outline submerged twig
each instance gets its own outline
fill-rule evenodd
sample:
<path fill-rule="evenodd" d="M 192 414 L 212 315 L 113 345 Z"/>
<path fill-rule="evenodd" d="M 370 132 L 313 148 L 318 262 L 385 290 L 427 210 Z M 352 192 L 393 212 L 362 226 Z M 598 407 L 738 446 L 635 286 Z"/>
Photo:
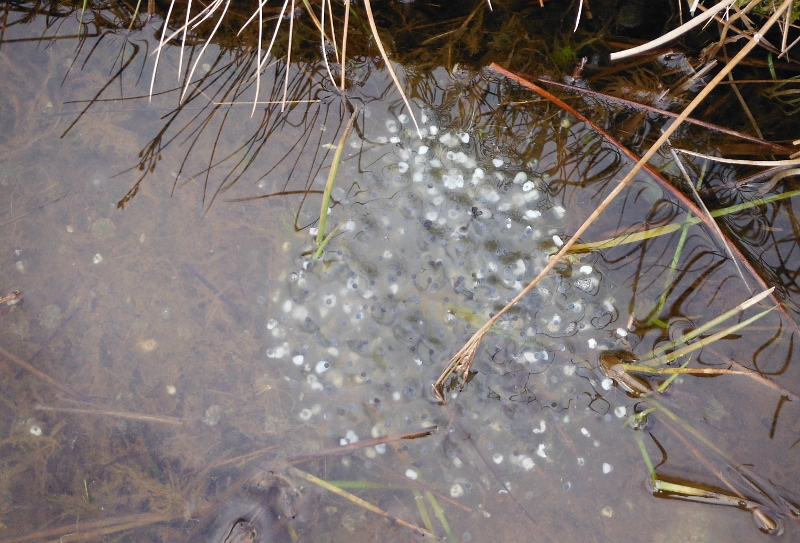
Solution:
<path fill-rule="evenodd" d="M 87 398 L 82 394 L 76 391 L 33 366 L 19 357 L 1 347 L 0 348 L 0 356 L 4 357 L 18 366 L 28 371 L 50 385 L 72 397 L 85 401 Z"/>
<path fill-rule="evenodd" d="M 105 416 L 147 422 L 152 422 L 175 425 L 181 425 L 185 423 L 185 420 L 181 418 L 153 415 L 139 413 L 87 408 L 75 408 L 59 407 L 43 405 L 37 405 L 34 409 L 40 411 L 46 411 L 81 414 Z"/>
<path fill-rule="evenodd" d="M 415 439 L 431 435 L 438 430 L 438 426 L 432 426 L 408 432 L 364 440 L 360 440 L 356 442 L 341 446 L 312 453 L 303 454 L 288 458 L 287 462 L 292 464 L 310 460 L 339 456 L 349 455 L 355 451 L 369 447 L 391 443 L 399 441 Z"/>

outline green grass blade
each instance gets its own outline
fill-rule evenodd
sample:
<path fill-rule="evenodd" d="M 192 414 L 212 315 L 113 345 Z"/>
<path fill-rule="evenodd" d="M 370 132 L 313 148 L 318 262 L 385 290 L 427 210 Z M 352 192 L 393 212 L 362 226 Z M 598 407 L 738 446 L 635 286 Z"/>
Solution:
<path fill-rule="evenodd" d="M 667 225 L 603 240 L 594 242 L 573 245 L 570 252 L 575 253 L 589 252 L 642 241 L 664 235 L 673 233 L 686 226 L 698 224 L 702 221 L 696 217 L 692 217 L 681 223 L 672 223 Z M 716 210 L 711 212 L 711 216 L 716 218 L 741 211 L 800 195 L 800 190 L 795 190 L 762 198 Z"/>
<path fill-rule="evenodd" d="M 325 238 L 325 231 L 330 201 L 330 195 L 334 185 L 346 139 L 354 123 L 358 109 L 356 108 L 350 118 L 339 141 L 334 155 L 333 160 L 324 191 L 321 206 L 320 217 L 316 241 L 318 245 L 322 244 Z"/>
<path fill-rule="evenodd" d="M 456 540 L 447 520 L 441 507 L 433 494 L 429 491 L 425 491 L 425 494 L 434 511 L 434 513 L 444 528 L 447 534 L 448 541 L 456 541 Z"/>
<path fill-rule="evenodd" d="M 327 236 L 324 239 L 319 245 L 317 249 L 314 254 L 314 258 L 316 259 L 320 258 L 324 250 L 328 243 L 339 230 L 345 223 L 341 223 L 336 226 L 332 232 Z"/>
<path fill-rule="evenodd" d="M 690 341 L 714 327 L 736 315 L 745 309 L 761 301 L 774 291 L 773 287 L 749 299 L 728 311 L 693 330 L 686 334 L 681 335 L 672 341 L 655 349 L 643 358 L 648 360 L 657 358 L 663 353 L 681 344 Z"/>
<path fill-rule="evenodd" d="M 425 501 L 423 496 L 419 495 L 415 495 L 414 499 L 417 505 L 419 513 L 425 527 L 430 533 L 434 533 L 431 519 L 428 513 L 427 507 L 425 505 Z"/>
<path fill-rule="evenodd" d="M 751 324 L 777 308 L 776 305 L 748 319 L 726 329 L 702 339 L 696 342 L 658 358 L 651 358 L 639 363 L 642 366 L 657 365 L 667 363 L 712 343 Z"/>

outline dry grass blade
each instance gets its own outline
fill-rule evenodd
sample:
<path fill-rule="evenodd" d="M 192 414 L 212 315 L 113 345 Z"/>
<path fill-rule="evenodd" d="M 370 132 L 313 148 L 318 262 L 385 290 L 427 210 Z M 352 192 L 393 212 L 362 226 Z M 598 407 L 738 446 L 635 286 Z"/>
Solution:
<path fill-rule="evenodd" d="M 289 13 L 289 32 L 287 48 L 287 55 L 283 95 L 281 110 L 283 112 L 287 103 L 287 99 L 289 80 L 289 75 L 291 63 L 291 56 L 294 25 L 295 0 L 292 0 L 291 9 Z"/>
<path fill-rule="evenodd" d="M 675 150 L 681 153 L 715 162 L 737 165 L 741 165 L 761 167 L 800 166 L 800 158 L 784 160 L 757 160 L 733 159 L 722 157 L 717 157 L 696 152 L 685 149 L 676 148 Z"/>
<path fill-rule="evenodd" d="M 345 92 L 346 64 L 346 58 L 348 28 L 350 11 L 350 0 L 345 0 L 344 5 L 345 14 L 344 15 L 344 22 L 341 57 L 341 92 Z"/>
<path fill-rule="evenodd" d="M 353 494 L 336 486 L 309 473 L 296 468 L 291 468 L 296 473 L 308 481 L 337 495 L 346 499 L 363 508 L 393 521 L 427 538 L 434 538 L 433 534 L 423 529 L 393 515 Z"/>
<path fill-rule="evenodd" d="M 438 430 L 438 426 L 430 426 L 418 430 L 414 430 L 407 432 L 362 440 L 333 448 L 310 453 L 306 453 L 288 458 L 286 462 L 293 464 L 313 460 L 349 455 L 357 451 L 365 448 L 388 444 L 404 440 L 416 439 L 428 436 L 433 434 Z"/>
<path fill-rule="evenodd" d="M 255 113 L 260 92 L 260 86 L 261 80 L 260 76 L 261 56 L 261 45 L 263 37 L 263 7 L 264 3 L 260 3 L 257 9 L 258 15 L 258 34 L 256 48 L 255 70 L 256 84 L 256 89 L 253 106 L 251 113 L 251 117 L 253 117 Z"/>
<path fill-rule="evenodd" d="M 156 58 L 154 63 L 149 92 L 149 100 L 152 100 L 152 96 L 162 47 L 165 42 L 165 39 L 169 21 L 175 3 L 174 0 L 170 4 L 166 17 L 163 23 L 163 27 L 158 47 L 156 51 Z M 188 13 L 188 7 L 187 9 L 187 15 Z"/>
<path fill-rule="evenodd" d="M 474 334 L 449 362 L 440 376 L 433 385 L 434 395 L 444 403 L 444 388 L 447 381 L 453 374 L 459 373 L 465 381 L 473 362 L 477 348 L 485 335 L 501 316 L 517 303 L 541 281 L 570 250 L 580 237 L 611 203 L 628 185 L 634 177 L 649 161 L 667 141 L 682 123 L 726 76 L 735 66 L 741 62 L 760 41 L 760 36 L 773 26 L 786 10 L 791 7 L 793 0 L 784 0 L 780 7 L 730 62 L 725 65 L 722 69 L 692 101 L 671 125 L 667 127 L 659 138 L 601 203 L 598 207 L 564 244 L 556 255 L 552 257 L 542 271 L 518 294 Z M 491 64 L 492 69 L 509 77 L 514 75 L 497 65 Z"/>
<path fill-rule="evenodd" d="M 336 82 L 330 67 L 330 64 L 328 60 L 328 54 L 324 32 L 326 13 L 326 0 L 323 0 L 321 8 L 321 22 L 319 28 L 320 32 L 321 48 L 326 71 L 335 87 L 336 86 Z"/>
<path fill-rule="evenodd" d="M 631 56 L 646 52 L 661 46 L 677 38 L 692 29 L 704 23 L 715 16 L 719 12 L 731 6 L 737 0 L 724 0 L 710 8 L 705 12 L 664 35 L 657 39 L 633 48 L 610 55 L 611 62 Z"/>
<path fill-rule="evenodd" d="M 57 542 L 86 541 L 116 533 L 159 523 L 172 521 L 183 516 L 180 512 L 175 514 L 153 513 L 135 514 L 104 519 L 78 525 L 74 522 L 59 527 L 46 529 L 15 538 L 4 539 L 4 543 L 23 543 L 50 538 Z"/>
<path fill-rule="evenodd" d="M 596 97 L 602 100 L 625 105 L 638 110 L 651 112 L 661 116 L 676 118 L 679 114 L 649 105 L 596 91 L 536 76 L 533 81 L 549 86 L 555 86 L 573 93 Z M 688 118 L 684 122 L 731 136 L 758 145 L 773 154 L 782 154 L 789 155 L 793 152 L 791 148 L 755 137 L 749 134 L 693 118 Z M 773 84 L 772 80 L 765 81 Z"/>
<path fill-rule="evenodd" d="M 414 113 L 385 50 L 379 36 L 377 26 L 375 22 L 371 5 L 370 0 L 364 0 L 364 5 L 370 27 L 377 46 L 384 60 L 385 65 L 408 110 L 420 138 L 423 137 Z"/>

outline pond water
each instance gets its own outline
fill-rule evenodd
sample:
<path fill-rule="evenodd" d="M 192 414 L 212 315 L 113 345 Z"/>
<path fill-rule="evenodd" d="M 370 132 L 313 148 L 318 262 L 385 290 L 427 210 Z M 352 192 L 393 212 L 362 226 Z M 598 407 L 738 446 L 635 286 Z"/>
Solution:
<path fill-rule="evenodd" d="M 4 303 L 0 318 L 0 452 L 0 538 L 6 541 L 113 539 L 131 541 L 396 541 L 421 538 L 416 532 L 318 484 L 327 480 L 398 518 L 450 541 L 764 541 L 748 509 L 654 498 L 636 433 L 664 478 L 726 490 L 716 473 L 779 520 L 785 541 L 798 536 L 791 510 L 798 466 L 793 325 L 777 312 L 703 350 L 700 361 L 719 366 L 729 356 L 770 378 L 784 391 L 741 376 L 679 377 L 675 397 L 664 400 L 683 422 L 656 421 L 639 433 L 624 425 L 641 401 L 614 387 L 598 367 L 603 351 L 630 348 L 642 355 L 678 331 L 698 326 L 746 299 L 750 292 L 711 235 L 696 226 L 688 232 L 676 276 L 665 279 L 679 233 L 572 258 L 559 266 L 483 338 L 466 388 L 450 387 L 441 406 L 430 388 L 452 356 L 484 322 L 529 282 L 631 164 L 584 123 L 488 71 L 404 70 L 419 133 L 388 75 L 367 58 L 353 63 L 356 129 L 348 136 L 332 197 L 328 229 L 342 225 L 319 260 L 312 259 L 321 193 L 348 114 L 319 63 L 290 65 L 289 107 L 261 103 L 251 115 L 254 85 L 240 54 L 211 45 L 197 66 L 202 74 L 180 107 L 179 48 L 165 47 L 152 99 L 148 99 L 157 21 L 136 32 L 109 31 L 79 38 L 78 19 L 35 17 L 27 24 L 7 24 L 0 49 L 0 245 L 0 296 L 18 290 L 22 303 Z M 686 212 L 652 180 L 642 175 L 587 235 L 587 241 L 609 238 L 620 228 L 668 224 Z M 268 67 L 261 82 L 261 100 L 281 97 L 285 65 Z M 654 312 L 666 283 L 672 283 L 664 313 L 668 331 L 638 325 L 635 318 Z M 770 229 L 791 232 L 793 214 L 775 204 Z M 750 233 L 765 263 L 781 251 Z M 793 285 L 787 281 L 783 295 L 792 307 Z M 712 168 L 711 183 L 732 172 Z"/>

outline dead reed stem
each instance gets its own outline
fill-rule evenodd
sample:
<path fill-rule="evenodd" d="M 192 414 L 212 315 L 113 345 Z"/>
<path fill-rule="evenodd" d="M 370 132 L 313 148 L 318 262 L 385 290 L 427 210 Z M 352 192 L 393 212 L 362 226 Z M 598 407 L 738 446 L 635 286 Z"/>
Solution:
<path fill-rule="evenodd" d="M 733 69 L 740 62 L 744 59 L 761 40 L 761 36 L 775 24 L 785 11 L 791 7 L 793 0 L 785 0 L 782 4 L 759 30 L 751 36 L 749 40 L 731 61 L 724 66 L 720 71 L 683 111 L 672 124 L 667 127 L 659 138 L 601 203 L 598 207 L 564 244 L 559 251 L 536 277 L 505 306 L 479 329 L 451 359 L 440 376 L 433 385 L 434 394 L 440 402 L 445 403 L 444 389 L 447 379 L 454 374 L 460 374 L 462 379 L 461 390 L 465 386 L 478 346 L 489 329 L 512 307 L 533 289 L 557 264 L 590 226 L 628 185 L 637 173 L 645 166 L 683 122 L 711 92 Z M 514 74 L 493 63 L 490 68 L 508 77 Z"/>

